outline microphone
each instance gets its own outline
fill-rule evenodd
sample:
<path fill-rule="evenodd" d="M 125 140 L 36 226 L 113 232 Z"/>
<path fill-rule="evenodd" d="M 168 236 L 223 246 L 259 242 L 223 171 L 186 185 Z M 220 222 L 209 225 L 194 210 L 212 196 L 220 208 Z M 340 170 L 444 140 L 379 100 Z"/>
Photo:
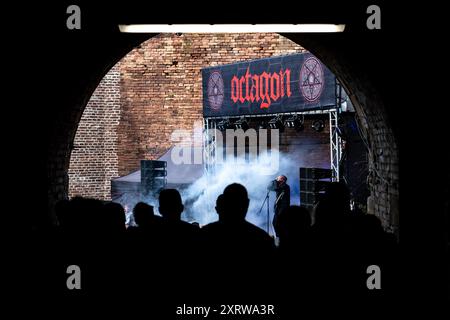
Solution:
<path fill-rule="evenodd" d="M 269 184 L 267 188 L 268 190 L 273 191 L 276 189 L 278 185 L 277 184 L 277 180 L 272 180 Z"/>

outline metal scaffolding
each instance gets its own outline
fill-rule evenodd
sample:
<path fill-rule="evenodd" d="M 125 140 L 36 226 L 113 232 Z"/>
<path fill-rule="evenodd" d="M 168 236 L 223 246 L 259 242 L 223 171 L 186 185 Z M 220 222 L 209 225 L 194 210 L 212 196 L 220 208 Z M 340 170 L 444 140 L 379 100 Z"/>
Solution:
<path fill-rule="evenodd" d="M 342 155 L 342 143 L 340 135 L 339 126 L 339 114 L 341 109 L 342 99 L 342 87 L 336 79 L 335 93 L 336 99 L 336 103 L 335 108 L 329 110 L 329 118 L 330 140 L 330 167 L 332 171 L 332 181 L 340 181 L 340 163 Z"/>
<path fill-rule="evenodd" d="M 337 108 L 329 110 L 330 140 L 330 167 L 332 171 L 332 181 L 339 181 L 339 167 L 341 156 L 341 143 L 340 138 L 338 132 L 338 114 L 339 112 Z"/>
<path fill-rule="evenodd" d="M 343 101 L 342 96 L 342 87 L 336 79 L 336 90 L 335 88 L 336 103 L 331 109 L 324 109 L 303 111 L 282 113 L 283 116 L 292 115 L 305 115 L 324 114 L 328 113 L 329 117 L 330 153 L 330 167 L 332 171 L 333 181 L 340 181 L 340 164 L 342 156 L 342 142 L 339 127 L 339 115 Z M 210 117 L 204 119 L 203 144 L 203 154 L 204 172 L 208 179 L 214 175 L 216 167 L 217 137 L 217 122 L 229 117 Z M 268 114 L 264 115 L 255 115 L 250 117 L 256 118 L 261 117 L 269 117 L 278 115 L 280 114 Z"/>
<path fill-rule="evenodd" d="M 213 176 L 214 174 L 216 163 L 216 141 L 217 137 L 216 128 L 216 122 L 208 118 L 204 118 L 203 144 L 203 156 L 204 172 L 207 177 Z"/>

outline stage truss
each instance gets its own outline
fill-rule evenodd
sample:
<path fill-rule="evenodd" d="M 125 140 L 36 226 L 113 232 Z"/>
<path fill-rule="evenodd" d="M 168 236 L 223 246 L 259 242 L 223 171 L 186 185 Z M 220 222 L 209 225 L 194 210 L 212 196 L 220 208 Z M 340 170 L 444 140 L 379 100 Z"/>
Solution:
<path fill-rule="evenodd" d="M 253 115 L 245 116 L 246 119 L 263 118 L 272 118 L 278 116 L 303 115 L 328 114 L 329 119 L 330 137 L 330 167 L 332 171 L 332 181 L 339 181 L 340 177 L 340 163 L 342 156 L 342 142 L 338 125 L 339 115 L 343 101 L 342 96 L 342 87 L 336 80 L 336 104 L 326 109 L 293 112 L 258 115 Z M 203 143 L 203 155 L 204 173 L 209 181 L 210 177 L 214 176 L 216 168 L 216 156 L 217 138 L 216 131 L 218 122 L 227 119 L 238 119 L 239 117 L 234 116 L 232 117 L 212 117 L 204 118 Z"/>
<path fill-rule="evenodd" d="M 206 176 L 211 176 L 215 173 L 216 159 L 217 134 L 216 133 L 217 123 L 214 119 L 208 118 L 204 118 L 203 143 L 203 156 L 204 172 Z"/>

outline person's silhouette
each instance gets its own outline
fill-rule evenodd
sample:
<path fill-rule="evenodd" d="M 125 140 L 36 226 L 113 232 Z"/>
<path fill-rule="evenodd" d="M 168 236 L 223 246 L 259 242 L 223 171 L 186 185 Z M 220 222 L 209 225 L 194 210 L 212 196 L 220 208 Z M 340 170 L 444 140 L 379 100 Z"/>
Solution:
<path fill-rule="evenodd" d="M 208 224 L 201 229 L 204 246 L 204 254 L 209 264 L 207 269 L 212 273 L 209 277 L 212 281 L 207 284 L 212 286 L 211 291 L 215 288 L 231 288 L 242 283 L 246 283 L 246 287 L 233 294 L 253 295 L 258 294 L 266 294 L 267 284 L 260 281 L 269 272 L 274 272 L 272 267 L 274 248 L 273 239 L 263 230 L 245 220 L 249 204 L 249 199 L 245 187 L 237 183 L 233 183 L 226 187 L 222 195 L 217 198 L 216 205 L 216 210 L 219 217 L 219 221 Z"/>
<path fill-rule="evenodd" d="M 249 200 L 246 188 L 242 184 L 233 183 L 225 188 L 223 194 L 218 197 L 216 203 L 216 210 L 219 217 L 219 221 L 208 224 L 201 229 L 210 251 L 214 252 L 219 256 L 225 253 L 228 256 L 244 256 L 248 258 L 266 252 L 271 251 L 274 247 L 272 238 L 266 232 L 245 220 L 249 204 Z"/>
<path fill-rule="evenodd" d="M 159 211 L 162 216 L 158 242 L 159 246 L 160 257 L 158 262 L 159 274 L 166 279 L 164 280 L 190 291 L 192 278 L 186 276 L 186 274 L 193 275 L 200 268 L 197 264 L 198 260 L 199 234 L 199 228 L 187 222 L 181 220 L 181 215 L 184 209 L 184 207 L 180 193 L 174 189 L 163 189 L 159 195 Z M 177 292 L 182 295 L 182 289 Z M 170 287 L 170 283 L 165 285 Z M 180 272 L 181 267 L 183 272 Z"/>
<path fill-rule="evenodd" d="M 143 202 L 138 202 L 133 209 L 133 211 L 134 221 L 138 227 L 138 228 L 147 229 L 151 227 L 155 222 L 155 217 L 154 213 L 153 206 Z"/>
<path fill-rule="evenodd" d="M 181 220 L 181 213 L 183 212 L 184 208 L 181 197 L 180 193 L 175 189 L 162 189 L 159 195 L 159 211 L 163 218 L 172 222 Z"/>
<path fill-rule="evenodd" d="M 107 203 L 103 206 L 103 215 L 101 223 L 101 229 L 108 233 L 120 233 L 125 231 L 125 222 L 126 220 L 124 208 L 118 203 L 111 202 Z"/>
<path fill-rule="evenodd" d="M 276 191 L 276 197 L 274 203 L 274 217 L 272 222 L 275 232 L 276 236 L 279 237 L 279 232 L 278 219 L 281 212 L 290 206 L 290 187 L 287 183 L 287 177 L 283 175 L 280 175 L 268 185 L 267 189 L 271 191 Z"/>
<path fill-rule="evenodd" d="M 187 248 L 193 245 L 197 245 L 198 232 L 199 228 L 187 222 L 181 220 L 181 215 L 184 209 L 184 207 L 180 193 L 175 189 L 162 189 L 159 195 L 159 211 L 162 217 L 162 233 L 163 241 L 173 249 L 176 248 Z"/>

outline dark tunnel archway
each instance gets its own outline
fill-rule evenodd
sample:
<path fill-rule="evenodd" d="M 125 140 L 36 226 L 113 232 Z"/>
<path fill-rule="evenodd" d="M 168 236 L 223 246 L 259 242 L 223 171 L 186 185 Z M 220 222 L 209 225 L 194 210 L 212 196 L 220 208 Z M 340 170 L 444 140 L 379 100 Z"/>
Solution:
<path fill-rule="evenodd" d="M 343 84 L 353 103 L 356 107 L 356 111 L 360 121 L 360 126 L 369 143 L 368 148 L 370 148 L 369 152 L 370 182 L 371 196 L 369 200 L 370 212 L 378 216 L 387 230 L 398 233 L 398 164 L 397 143 L 390 125 L 386 111 L 381 98 L 366 79 L 360 78 L 356 79 L 348 75 L 352 71 L 350 66 L 339 64 L 337 57 L 328 52 L 313 41 L 310 41 L 311 46 L 321 48 L 316 51 L 322 55 L 321 58 L 328 58 L 328 65 L 333 68 L 335 72 L 339 72 L 338 77 Z M 289 34 L 285 34 L 286 39 L 291 37 L 295 44 L 303 45 L 296 37 Z M 370 97 L 363 90 L 372 90 Z M 151 37 L 142 42 L 155 38 Z M 78 120 L 82 115 L 77 115 Z M 123 60 L 120 56 L 118 60 Z M 379 154 L 381 149 L 383 154 Z M 73 139 L 70 144 L 73 145 Z M 308 37 L 304 40 L 308 41 Z"/>
<path fill-rule="evenodd" d="M 299 34 L 282 34 L 287 38 L 303 46 L 322 60 L 338 78 L 343 85 L 353 104 L 369 142 L 369 166 L 372 178 L 370 186 L 371 195 L 370 199 L 373 212 L 382 220 L 386 229 L 398 233 L 399 210 L 398 155 L 397 140 L 391 121 L 392 116 L 386 107 L 387 100 L 382 95 L 375 84 L 367 76 L 367 67 L 358 64 L 351 54 L 347 55 L 338 37 L 323 35 L 319 38 L 311 35 Z M 49 155 L 49 211 L 52 216 L 53 203 L 68 196 L 68 171 L 72 146 L 78 124 L 89 99 L 96 87 L 108 70 L 127 54 L 132 49 L 155 35 L 137 37 L 134 41 L 114 50 L 103 57 L 99 57 L 101 60 L 96 69 L 96 73 L 91 73 L 91 77 L 86 81 L 86 88 L 79 88 L 83 92 L 72 101 L 73 108 L 61 115 L 65 118 L 63 127 L 58 128 L 58 134 L 53 136 L 59 138 L 56 142 L 60 147 L 49 147 L 50 154 L 56 151 L 56 155 Z M 61 170 L 53 170 L 57 166 Z M 54 219 L 51 215 L 49 219 Z"/>
<path fill-rule="evenodd" d="M 427 302 L 448 301 L 449 203 L 449 170 L 444 169 L 448 161 L 448 108 L 442 103 L 445 92 L 429 80 L 428 67 L 441 74 L 446 61 L 430 51 L 442 52 L 442 41 L 429 41 L 429 34 L 440 36 L 435 29 L 423 31 L 424 9 L 436 10 L 436 6 L 417 6 L 421 13 L 415 18 L 410 14 L 414 5 L 400 7 L 397 11 L 389 4 L 380 2 L 383 12 L 383 30 L 366 30 L 364 11 L 370 3 L 364 2 L 357 5 L 335 3 L 330 6 L 320 3 L 302 3 L 302 10 L 291 10 L 285 3 L 276 5 L 283 9 L 276 12 L 263 7 L 257 15 L 251 3 L 251 16 L 244 17 L 231 15 L 225 11 L 216 17 L 206 16 L 190 3 L 184 3 L 197 13 L 190 20 L 243 21 L 263 22 L 267 20 L 313 22 L 321 19 L 333 22 L 347 21 L 354 26 L 342 34 L 282 34 L 287 38 L 302 45 L 314 54 L 338 76 L 358 110 L 361 119 L 366 119 L 374 157 L 374 164 L 379 172 L 395 172 L 396 179 L 383 174 L 376 187 L 382 210 L 388 212 L 387 220 L 398 225 L 403 284 L 399 299 L 405 300 L 410 312 L 415 312 L 417 306 L 428 307 Z M 65 23 L 67 5 L 64 1 L 58 4 L 38 4 L 18 9 L 13 16 L 16 34 L 10 33 L 8 38 L 14 39 L 13 46 L 6 46 L 4 51 L 19 59 L 19 63 L 9 63 L 14 75 L 6 80 L 16 89 L 4 95 L 17 97 L 11 107 L 5 108 L 5 119 L 17 125 L 15 131 L 6 136 L 6 159 L 12 163 L 4 169 L 14 177 L 6 182 L 15 195 L 6 201 L 20 206 L 7 218 L 19 216 L 32 231 L 47 230 L 54 221 L 53 209 L 56 202 L 68 196 L 68 169 L 77 125 L 88 101 L 98 84 L 111 67 L 132 49 L 155 35 L 122 34 L 117 31 L 117 23 L 148 23 L 149 19 L 163 23 L 174 20 L 177 13 L 185 21 L 189 20 L 181 9 L 168 3 L 165 9 L 156 13 L 152 4 L 145 10 L 132 3 L 128 9 L 111 4 L 94 6 L 83 2 L 83 30 L 68 30 Z M 33 264 L 47 260 L 45 256 L 30 255 L 18 270 L 22 276 L 30 274 Z M 382 194 L 393 190 L 399 194 L 384 200 Z M 35 239 L 24 237 L 26 249 L 34 249 L 30 243 Z M 24 258 L 28 253 L 21 246 L 16 253 Z M 30 290 L 30 285 L 25 277 L 23 289 Z M 35 288 L 41 296 L 43 287 Z M 35 273 L 36 278 L 42 278 L 41 274 Z M 31 38 L 30 25 L 34 29 Z M 436 21 L 434 13 L 429 16 Z M 434 104 L 436 96 L 440 101 Z"/>
<path fill-rule="evenodd" d="M 383 176 L 376 188 L 399 191 L 398 196 L 383 200 L 385 204 L 382 209 L 390 212 L 389 219 L 399 225 L 400 243 L 408 247 L 405 274 L 416 280 L 408 285 L 410 296 L 417 295 L 417 300 L 425 294 L 435 298 L 437 289 L 449 291 L 444 279 L 448 279 L 448 263 L 441 258 L 448 252 L 448 211 L 449 173 L 443 168 L 449 157 L 434 145 L 446 146 L 447 118 L 442 115 L 442 106 L 436 105 L 424 109 L 428 96 L 421 94 L 417 72 L 427 52 L 421 50 L 420 54 L 412 54 L 413 44 L 424 43 L 431 48 L 435 44 L 414 29 L 405 34 L 405 26 L 411 26 L 403 17 L 410 19 L 402 7 L 400 12 L 387 12 L 383 30 L 370 32 L 358 14 L 364 13 L 365 5 L 359 5 L 346 12 L 348 5 L 336 14 L 354 20 L 361 29 L 339 35 L 290 34 L 282 35 L 310 50 L 339 77 L 362 118 L 366 118 L 376 165 L 382 170 L 396 170 L 398 180 Z M 33 207 L 23 214 L 31 228 L 46 227 L 54 221 L 52 211 L 55 203 L 67 196 L 70 154 L 77 124 L 90 97 L 102 78 L 113 65 L 129 51 L 154 35 L 124 35 L 116 31 L 118 12 L 111 13 L 104 7 L 95 12 L 106 19 L 95 22 L 91 20 L 81 32 L 68 31 L 61 16 L 67 5 L 63 3 L 47 9 L 48 21 L 38 21 L 47 27 L 47 37 L 42 37 L 33 61 L 38 69 L 35 85 L 30 86 L 25 117 L 24 108 L 17 108 L 19 119 L 24 119 L 22 124 L 27 130 L 27 136 L 20 144 L 11 139 L 11 150 L 17 170 L 26 173 L 15 187 L 18 201 L 23 201 L 23 182 L 27 180 L 27 190 L 32 190 L 27 200 Z M 21 34 L 16 40 L 27 47 L 21 53 L 29 61 L 29 44 Z M 308 10 L 299 11 L 293 10 L 291 16 L 311 14 Z M 30 154 L 35 165 L 30 169 Z M 27 73 L 17 73 L 17 80 Z M 423 138 L 418 142 L 419 130 Z M 99 17 L 91 13 L 92 20 Z M 41 75 L 47 76 L 43 82 Z"/>

